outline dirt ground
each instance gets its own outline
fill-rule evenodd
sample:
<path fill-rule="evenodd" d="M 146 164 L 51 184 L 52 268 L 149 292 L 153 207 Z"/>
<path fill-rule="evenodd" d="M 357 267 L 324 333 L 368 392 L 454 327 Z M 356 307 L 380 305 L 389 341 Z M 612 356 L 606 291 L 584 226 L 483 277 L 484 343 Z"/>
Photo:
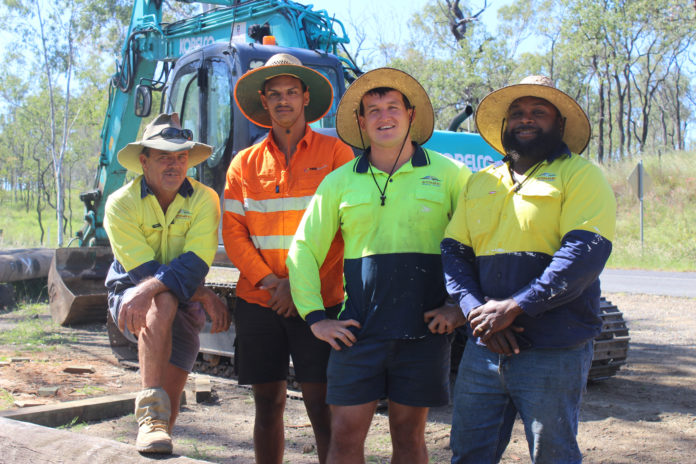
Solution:
<path fill-rule="evenodd" d="M 589 385 L 583 404 L 579 429 L 579 441 L 586 463 L 696 463 L 696 299 L 637 295 L 610 294 L 604 295 L 621 309 L 630 329 L 631 342 L 628 362 L 614 378 Z M 120 367 L 111 354 L 103 326 L 96 325 L 72 329 L 60 328 L 60 334 L 69 342 L 52 345 L 50 350 L 26 351 L 14 346 L 0 346 L 0 376 L 0 408 L 12 407 L 10 400 L 46 403 L 135 391 L 139 388 L 137 372 Z M 253 401 L 248 389 L 237 386 L 234 380 L 211 377 L 214 392 L 213 400 L 203 403 L 187 402 L 174 430 L 175 453 L 219 463 L 253 463 Z M 291 392 L 287 402 L 285 463 L 300 464 L 317 462 L 311 429 L 298 394 Z M 450 461 L 449 438 L 451 406 L 431 410 L 426 431 L 431 463 L 444 463 Z M 132 415 L 97 423 L 73 424 L 72 430 L 79 433 L 109 438 L 127 443 L 134 443 L 136 426 Z M 391 450 L 387 417 L 381 412 L 373 420 L 366 446 L 367 461 L 371 463 L 388 463 Z M 518 421 L 510 444 L 503 458 L 502 463 L 530 462 L 522 428 Z M 62 371 L 67 365 L 88 365 L 96 368 L 94 374 L 67 374 Z M 0 330 L 6 330 L 18 322 L 16 317 L 10 312 L 0 314 Z M 42 386 L 59 386 L 57 397 L 37 397 L 37 391 Z M 22 362 L 7 362 L 14 357 L 30 358 Z M 49 320 L 48 309 L 37 318 Z"/>

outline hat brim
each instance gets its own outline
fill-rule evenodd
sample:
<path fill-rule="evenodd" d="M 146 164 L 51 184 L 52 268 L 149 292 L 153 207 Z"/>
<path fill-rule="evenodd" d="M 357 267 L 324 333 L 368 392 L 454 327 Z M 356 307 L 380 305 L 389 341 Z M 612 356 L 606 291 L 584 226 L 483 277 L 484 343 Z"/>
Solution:
<path fill-rule="evenodd" d="M 297 78 L 303 81 L 309 92 L 309 103 L 305 108 L 305 118 L 307 123 L 312 123 L 322 118 L 330 110 L 333 99 L 333 89 L 327 78 L 320 73 L 308 67 L 286 64 L 281 65 L 263 66 L 245 73 L 235 84 L 234 97 L 238 107 L 247 119 L 262 127 L 271 128 L 272 124 L 269 113 L 262 105 L 260 95 L 264 82 L 275 77 L 285 75 Z"/>
<path fill-rule="evenodd" d="M 535 97 L 544 99 L 554 105 L 565 119 L 565 126 L 563 134 L 563 140 L 571 151 L 578 154 L 582 153 L 588 145 L 591 134 L 591 127 L 587 115 L 574 99 L 560 90 L 545 85 L 533 84 L 515 84 L 492 92 L 483 99 L 477 108 L 475 120 L 479 133 L 488 144 L 501 154 L 505 154 L 502 142 L 503 121 L 507 118 L 508 108 L 516 100 L 523 97 Z"/>
<path fill-rule="evenodd" d="M 415 109 L 415 114 L 410 131 L 411 140 L 422 145 L 431 137 L 434 127 L 434 114 L 431 102 L 425 90 L 418 81 L 407 73 L 394 68 L 378 68 L 364 74 L 349 86 L 339 104 L 336 119 L 336 129 L 339 136 L 344 142 L 361 150 L 371 145 L 368 136 L 360 127 L 358 118 L 360 103 L 364 95 L 372 89 L 383 87 L 393 88 L 406 96 L 411 104 Z"/>
<path fill-rule="evenodd" d="M 188 168 L 194 167 L 209 158 L 212 153 L 213 147 L 205 144 L 186 140 L 187 139 L 158 139 L 154 140 L 142 141 L 130 143 L 118 152 L 117 157 L 119 162 L 124 168 L 137 174 L 142 174 L 142 167 L 139 157 L 145 147 L 157 149 L 165 151 L 173 152 L 185 150 L 189 150 L 188 164 Z"/>

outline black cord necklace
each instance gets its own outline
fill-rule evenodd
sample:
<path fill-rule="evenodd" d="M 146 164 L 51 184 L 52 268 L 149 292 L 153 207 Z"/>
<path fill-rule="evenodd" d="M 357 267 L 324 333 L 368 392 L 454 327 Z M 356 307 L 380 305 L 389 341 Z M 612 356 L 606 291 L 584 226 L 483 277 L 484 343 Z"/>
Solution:
<path fill-rule="evenodd" d="M 511 165 L 512 161 L 511 158 L 508 158 L 508 169 L 512 180 L 514 184 L 514 188 L 513 189 L 515 193 L 519 192 L 524 184 L 531 178 L 540 167 L 544 160 L 538 161 L 535 165 L 531 172 L 519 183 L 516 178 L 512 169 Z"/>
<path fill-rule="evenodd" d="M 409 118 L 409 125 L 408 130 L 400 148 L 399 152 L 389 173 L 382 190 L 379 185 L 373 170 L 372 167 L 372 163 L 369 162 L 369 156 L 368 159 L 368 163 L 369 169 L 375 184 L 379 192 L 380 192 L 381 206 L 385 206 L 386 194 L 387 188 L 399 159 L 402 152 L 410 131 L 411 124 L 411 120 Z"/>

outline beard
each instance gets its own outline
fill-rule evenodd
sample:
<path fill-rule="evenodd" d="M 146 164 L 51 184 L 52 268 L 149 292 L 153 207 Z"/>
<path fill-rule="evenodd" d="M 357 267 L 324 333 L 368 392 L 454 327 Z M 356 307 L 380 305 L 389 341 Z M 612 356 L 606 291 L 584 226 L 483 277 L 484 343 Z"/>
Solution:
<path fill-rule="evenodd" d="M 518 140 L 513 132 L 506 130 L 503 135 L 502 144 L 507 154 L 514 160 L 522 158 L 530 159 L 537 162 L 547 158 L 558 151 L 562 143 L 562 137 L 559 124 L 555 124 L 550 130 L 545 132 L 538 128 L 537 137 L 531 140 L 522 142 Z M 534 129 L 528 126 L 520 126 L 516 130 Z"/>

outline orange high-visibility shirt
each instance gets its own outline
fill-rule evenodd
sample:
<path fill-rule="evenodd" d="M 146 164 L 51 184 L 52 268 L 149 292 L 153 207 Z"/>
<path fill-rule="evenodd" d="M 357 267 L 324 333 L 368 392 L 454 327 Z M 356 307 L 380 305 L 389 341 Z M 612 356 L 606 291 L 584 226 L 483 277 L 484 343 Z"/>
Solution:
<path fill-rule="evenodd" d="M 270 293 L 257 287 L 262 279 L 271 273 L 281 278 L 287 277 L 288 273 L 285 262 L 290 244 L 306 208 L 320 183 L 327 174 L 354 158 L 352 150 L 337 138 L 317 133 L 307 125 L 305 135 L 299 142 L 288 166 L 284 155 L 274 142 L 271 134 L 263 141 L 242 151 L 234 157 L 228 169 L 225 189 L 222 236 L 227 255 L 240 272 L 236 292 L 239 297 L 249 302 L 265 306 L 270 298 Z M 343 241 L 338 233 L 320 270 L 322 296 L 326 308 L 343 302 Z"/>

